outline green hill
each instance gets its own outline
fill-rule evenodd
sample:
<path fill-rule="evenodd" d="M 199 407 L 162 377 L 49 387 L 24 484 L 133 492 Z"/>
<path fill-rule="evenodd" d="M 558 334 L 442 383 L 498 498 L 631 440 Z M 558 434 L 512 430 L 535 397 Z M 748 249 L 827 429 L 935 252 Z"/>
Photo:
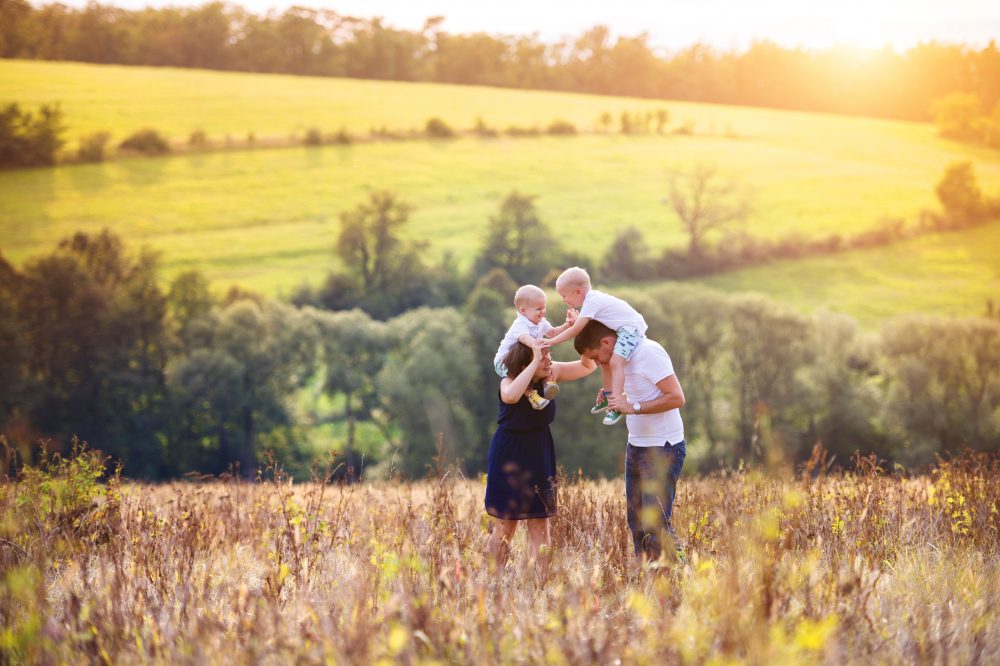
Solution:
<path fill-rule="evenodd" d="M 569 248 L 598 260 L 618 229 L 628 224 L 640 228 L 654 251 L 684 243 L 677 222 L 662 203 L 669 170 L 707 161 L 752 189 L 754 210 L 745 230 L 759 236 L 850 234 L 874 227 L 883 216 L 913 218 L 920 209 L 935 206 L 933 187 L 947 163 L 973 160 L 982 185 L 996 195 L 1000 178 L 1000 154 L 941 140 L 932 125 L 736 107 L 473 87 L 60 63 L 0 61 L 0 100 L 27 104 L 61 102 L 71 138 L 106 129 L 119 138 L 142 126 L 154 127 L 179 142 L 199 128 L 215 139 L 224 135 L 286 136 L 309 127 L 365 133 L 372 127 L 418 128 L 435 115 L 457 128 L 470 128 L 479 117 L 492 127 L 544 126 L 558 117 L 592 132 L 601 114 L 667 108 L 671 130 L 686 124 L 694 134 L 628 136 L 594 133 L 576 137 L 503 138 L 362 143 L 348 146 L 221 152 L 0 173 L 0 252 L 17 263 L 44 251 L 72 231 L 111 228 L 134 246 L 144 244 L 161 252 L 167 278 L 185 268 L 197 268 L 221 285 L 235 283 L 270 294 L 286 294 L 302 281 L 317 283 L 330 265 L 341 212 L 355 206 L 373 189 L 390 189 L 415 206 L 409 233 L 429 241 L 434 258 L 449 252 L 467 267 L 503 197 L 512 190 L 537 196 L 539 213 Z M 855 315 L 907 308 L 891 290 L 872 290 L 872 285 L 899 282 L 910 295 L 915 286 L 948 278 L 943 264 L 934 262 L 906 273 L 907 254 L 892 262 L 859 252 L 815 260 L 762 267 L 707 281 L 724 289 L 756 289 L 808 305 L 840 303 Z M 996 233 L 980 231 L 909 241 L 959 257 L 963 239 L 973 239 L 973 253 L 1000 249 Z M 996 266 L 957 286 L 947 311 L 979 311 L 983 286 L 996 283 Z M 816 286 L 796 298 L 794 284 Z M 865 268 L 854 273 L 842 269 L 847 264 Z M 847 288 L 854 296 L 837 301 Z"/>

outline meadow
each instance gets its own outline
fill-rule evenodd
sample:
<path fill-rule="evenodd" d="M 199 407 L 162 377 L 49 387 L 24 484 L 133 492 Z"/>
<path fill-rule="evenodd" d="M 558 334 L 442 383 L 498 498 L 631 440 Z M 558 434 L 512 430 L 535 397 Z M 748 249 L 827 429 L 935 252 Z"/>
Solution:
<path fill-rule="evenodd" d="M 851 235 L 877 226 L 884 217 L 913 221 L 920 210 L 937 206 L 933 189 L 947 163 L 971 159 L 986 192 L 994 195 L 1000 178 L 1000 153 L 944 141 L 932 125 L 750 108 L 473 87 L 60 63 L 1 61 L 0 101 L 63 104 L 70 142 L 92 131 L 109 130 L 117 139 L 143 126 L 155 127 L 180 145 L 197 129 L 218 142 L 224 136 L 286 137 L 312 127 L 365 134 L 377 126 L 401 131 L 418 130 L 435 115 L 459 129 L 470 128 L 478 117 L 499 130 L 511 125 L 543 127 L 561 117 L 589 134 L 573 137 L 424 139 L 335 146 L 214 152 L 0 172 L 0 252 L 18 265 L 75 231 L 114 230 L 132 247 L 147 246 L 161 254 L 164 280 L 186 269 L 199 269 L 222 290 L 232 283 L 269 295 L 286 296 L 302 283 L 317 284 L 334 264 L 332 250 L 339 228 L 339 215 L 363 201 L 371 190 L 390 189 L 415 206 L 407 234 L 429 242 L 432 261 L 450 254 L 461 268 L 469 266 L 502 199 L 513 190 L 536 196 L 537 211 L 568 249 L 598 261 L 620 227 L 639 227 L 654 253 L 686 242 L 677 221 L 662 202 L 669 172 L 701 161 L 716 164 L 723 176 L 737 179 L 751 195 L 753 211 L 743 230 L 760 237 Z M 720 288 L 763 291 L 805 308 L 830 307 L 865 319 L 939 304 L 952 314 L 981 312 L 985 294 L 994 293 L 998 276 L 988 248 L 997 248 L 995 231 L 980 231 L 906 242 L 898 247 L 752 269 L 706 281 Z M 594 132 L 599 114 L 620 112 L 667 108 L 671 131 L 686 125 L 693 134 L 627 136 Z M 931 297 L 912 302 L 881 286 L 896 284 Z M 905 260 L 913 254 L 935 259 L 918 269 Z"/>
<path fill-rule="evenodd" d="M 924 474 L 888 474 L 870 457 L 853 473 L 829 473 L 820 455 L 799 472 L 780 467 L 681 477 L 673 522 L 686 545 L 687 562 L 642 564 L 633 559 L 625 521 L 623 482 L 562 478 L 548 571 L 530 568 L 520 533 L 507 566 L 498 568 L 482 554 L 490 522 L 482 510 L 483 484 L 443 470 L 429 480 L 401 483 L 383 480 L 361 485 L 289 484 L 282 476 L 251 484 L 234 479 L 152 485 L 94 482 L 100 459 L 88 454 L 49 473 L 32 468 L 0 486 L 2 576 L 0 580 L 0 654 L 16 662 L 195 663 L 779 663 L 990 663 L 1000 659 L 999 476 L 997 462 L 981 456 L 941 463 Z"/>

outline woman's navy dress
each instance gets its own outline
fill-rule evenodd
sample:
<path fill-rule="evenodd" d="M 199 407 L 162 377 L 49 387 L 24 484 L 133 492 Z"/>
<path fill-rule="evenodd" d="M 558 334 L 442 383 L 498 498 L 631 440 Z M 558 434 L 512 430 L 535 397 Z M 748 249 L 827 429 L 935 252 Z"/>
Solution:
<path fill-rule="evenodd" d="M 549 426 L 554 421 L 556 410 L 555 399 L 542 410 L 535 410 L 524 395 L 513 405 L 500 401 L 498 427 L 492 439 L 489 452 L 485 505 L 488 514 L 501 519 L 548 518 L 556 513 L 557 499 L 555 482 L 556 466 L 554 443 Z M 541 390 L 542 386 L 540 382 L 535 388 Z"/>

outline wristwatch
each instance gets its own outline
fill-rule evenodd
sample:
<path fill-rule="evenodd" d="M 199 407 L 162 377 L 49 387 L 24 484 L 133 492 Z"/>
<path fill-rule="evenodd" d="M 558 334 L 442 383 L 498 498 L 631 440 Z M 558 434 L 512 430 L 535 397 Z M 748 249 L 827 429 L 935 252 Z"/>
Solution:
<path fill-rule="evenodd" d="M 639 414 L 641 410 L 641 404 L 640 402 L 636 402 L 631 405 L 633 409 L 636 414 Z"/>

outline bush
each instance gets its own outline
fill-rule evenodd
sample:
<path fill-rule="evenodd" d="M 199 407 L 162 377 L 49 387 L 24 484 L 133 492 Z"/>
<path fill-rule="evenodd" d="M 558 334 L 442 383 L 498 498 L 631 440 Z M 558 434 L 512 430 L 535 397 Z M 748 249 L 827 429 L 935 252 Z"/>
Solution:
<path fill-rule="evenodd" d="M 134 133 L 125 139 L 119 146 L 120 150 L 133 151 L 145 155 L 152 156 L 166 154 L 171 151 L 167 142 L 155 129 L 149 128 L 145 128 Z"/>
<path fill-rule="evenodd" d="M 537 136 L 541 134 L 541 131 L 536 127 L 525 127 L 511 126 L 506 129 L 506 134 L 513 137 L 526 137 Z"/>
<path fill-rule="evenodd" d="M 568 136 L 577 134 L 577 128 L 570 122 L 563 120 L 555 120 L 548 126 L 547 133 L 551 135 L 564 135 Z"/>
<path fill-rule="evenodd" d="M 207 138 L 204 130 L 199 129 L 192 132 L 188 141 L 189 146 L 193 148 L 203 148 L 207 146 Z"/>
<path fill-rule="evenodd" d="M 0 167 L 19 167 L 51 165 L 55 163 L 56 153 L 64 142 L 61 137 L 65 128 L 62 124 L 62 113 L 58 105 L 42 105 L 39 109 L 37 115 L 31 112 L 23 112 L 15 102 L 0 108 Z"/>
<path fill-rule="evenodd" d="M 105 151 L 106 145 L 110 138 L 109 132 L 97 132 L 86 136 L 80 140 L 78 152 L 79 159 L 84 162 L 102 162 L 105 157 Z"/>
<path fill-rule="evenodd" d="M 338 132 L 327 137 L 327 142 L 336 145 L 349 145 L 354 143 L 354 138 L 343 126 Z"/>
<path fill-rule="evenodd" d="M 455 131 L 440 118 L 435 117 L 428 119 L 425 129 L 427 135 L 433 138 L 453 138 L 455 135 Z"/>
<path fill-rule="evenodd" d="M 486 125 L 482 118 L 478 116 L 473 131 L 477 136 L 493 138 L 499 135 L 498 131 Z"/>
<path fill-rule="evenodd" d="M 322 136 L 320 132 L 317 128 L 311 128 L 307 131 L 302 143 L 307 146 L 318 146 L 322 145 Z"/>

